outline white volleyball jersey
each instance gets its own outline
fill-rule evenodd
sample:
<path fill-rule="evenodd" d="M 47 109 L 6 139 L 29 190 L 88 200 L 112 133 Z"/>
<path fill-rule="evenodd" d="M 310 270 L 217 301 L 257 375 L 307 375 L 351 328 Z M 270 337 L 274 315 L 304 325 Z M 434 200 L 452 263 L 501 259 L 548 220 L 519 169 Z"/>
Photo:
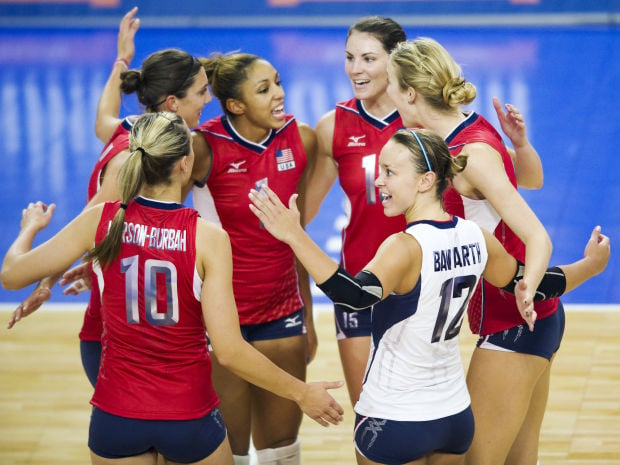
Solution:
<path fill-rule="evenodd" d="M 470 297 L 486 265 L 488 255 L 482 230 L 472 221 L 454 217 L 447 222 L 423 221 L 409 224 L 406 231 L 418 241 L 422 250 L 422 264 L 420 277 L 417 284 L 409 293 L 401 295 L 393 294 L 372 308 L 372 346 L 360 399 L 354 409 L 361 415 L 399 421 L 428 421 L 459 413 L 470 404 L 459 349 L 458 335 Z"/>

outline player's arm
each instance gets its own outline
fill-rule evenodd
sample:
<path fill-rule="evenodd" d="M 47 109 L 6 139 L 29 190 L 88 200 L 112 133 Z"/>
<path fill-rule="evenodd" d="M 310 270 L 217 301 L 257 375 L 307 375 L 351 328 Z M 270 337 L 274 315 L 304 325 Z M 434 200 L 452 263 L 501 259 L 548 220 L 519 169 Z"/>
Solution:
<path fill-rule="evenodd" d="M 82 212 L 54 236 L 36 248 L 32 249 L 32 244 L 38 232 L 48 226 L 55 208 L 53 204 L 48 207 L 40 201 L 29 205 L 23 212 L 20 233 L 5 255 L 0 276 L 4 289 L 20 289 L 48 276 L 53 276 L 64 271 L 93 246 L 95 234 L 103 205 L 96 206 Z"/>
<path fill-rule="evenodd" d="M 545 228 L 532 210 L 509 180 L 504 169 L 500 155 L 487 144 L 479 143 L 467 144 L 463 152 L 469 154 L 465 170 L 454 178 L 454 183 L 458 191 L 462 193 L 468 191 L 470 195 L 480 198 L 486 198 L 503 220 L 525 245 L 525 267 L 524 278 L 529 289 L 536 289 L 548 266 L 552 250 L 552 243 Z"/>
<path fill-rule="evenodd" d="M 494 96 L 493 103 L 502 130 L 507 137 L 508 135 L 514 149 L 508 148 L 510 154 L 514 165 L 517 182 L 519 186 L 530 189 L 540 189 L 543 184 L 544 178 L 541 158 L 536 150 L 529 141 L 527 137 L 525 121 L 522 115 L 517 108 L 510 104 L 505 104 L 506 112 L 498 99 Z"/>
<path fill-rule="evenodd" d="M 295 401 L 305 413 L 323 426 L 328 426 L 328 423 L 337 424 L 342 420 L 343 408 L 328 394 L 327 389 L 343 386 L 341 382 L 305 383 L 281 369 L 243 339 L 240 332 L 239 323 L 232 287 L 232 255 L 230 243 L 227 233 L 220 228 L 199 218 L 197 234 L 197 268 L 203 279 L 201 299 L 205 324 L 208 329 L 210 341 L 219 363 L 249 382 L 285 398 Z"/>
<path fill-rule="evenodd" d="M 341 267 L 327 280 L 318 286 L 333 302 L 346 307 L 351 310 L 362 310 L 377 303 L 393 293 L 402 294 L 409 292 L 414 288 L 420 276 L 422 252 L 420 245 L 413 236 L 403 233 L 398 233 L 390 236 L 381 244 L 375 255 L 362 271 L 353 276 Z"/>
<path fill-rule="evenodd" d="M 113 64 L 112 69 L 104 87 L 98 103 L 95 126 L 95 134 L 102 142 L 107 143 L 114 132 L 122 120 L 119 118 L 121 101 L 121 73 L 127 71 L 135 54 L 135 47 L 134 38 L 140 24 L 140 20 L 134 16 L 137 14 L 138 8 L 134 6 L 122 19 L 119 28 L 117 43 L 117 57 Z"/>
<path fill-rule="evenodd" d="M 182 187 L 182 198 L 185 200 L 187 196 L 194 186 L 203 187 L 205 184 L 211 168 L 212 162 L 212 151 L 203 134 L 199 131 L 192 131 L 192 147 L 194 154 L 194 162 L 192 168 L 192 173 L 190 178 L 186 184 Z"/>
<path fill-rule="evenodd" d="M 593 230 L 586 245 L 583 258 L 573 263 L 551 267 L 546 270 L 538 287 L 533 293 L 526 284 L 521 290 L 521 299 L 516 302 L 521 306 L 527 306 L 535 301 L 545 300 L 559 296 L 574 289 L 589 279 L 599 274 L 606 268 L 610 254 L 610 238 L 600 233 L 602 229 L 598 225 Z M 523 277 L 523 264 L 519 262 L 507 252 L 499 241 L 489 232 L 483 229 L 489 258 L 484 273 L 485 279 L 491 284 L 516 295 L 518 286 Z M 534 321 L 536 316 L 531 306 L 531 315 Z"/>
<path fill-rule="evenodd" d="M 323 201 L 333 185 L 338 176 L 338 169 L 333 157 L 333 151 L 332 146 L 335 124 L 335 109 L 320 118 L 316 126 L 316 148 L 312 157 L 306 170 L 306 184 L 311 187 L 306 190 L 304 198 L 302 199 L 304 212 L 303 225 L 308 225 L 317 214 Z"/>
<path fill-rule="evenodd" d="M 297 202 L 302 220 L 302 224 L 307 224 L 305 219 L 312 207 L 306 200 L 309 195 L 311 198 L 314 188 L 312 183 L 317 181 L 311 179 L 311 174 L 314 170 L 316 166 L 317 148 L 317 137 L 315 131 L 308 125 L 298 121 L 298 127 L 307 160 L 306 167 L 302 176 L 298 183 L 297 190 L 298 195 Z M 306 328 L 306 359 L 308 363 L 313 360 L 318 349 L 318 339 L 314 322 L 313 304 L 310 283 L 310 278 L 308 273 L 300 262 L 296 259 L 296 266 L 298 278 L 299 290 L 303 301 L 304 307 L 303 311 Z"/>
<path fill-rule="evenodd" d="M 576 288 L 591 278 L 601 273 L 607 266 L 610 255 L 610 241 L 609 237 L 601 233 L 601 227 L 597 226 L 593 230 L 584 250 L 583 258 L 569 264 L 559 265 L 548 268 L 540 284 L 534 293 L 533 300 L 538 301 L 558 297 Z M 516 283 L 523 278 L 523 264 L 513 259 L 516 264 L 507 269 L 515 269 L 514 273 L 509 282 L 498 286 L 513 293 Z M 503 246 L 493 236 L 489 234 L 503 250 Z M 505 281 L 507 271 L 503 270 L 503 281 Z M 506 255 L 510 254 L 504 251 Z"/>
<path fill-rule="evenodd" d="M 19 304 L 13 313 L 8 323 L 8 329 L 12 328 L 15 324 L 23 318 L 33 313 L 37 310 L 47 301 L 51 298 L 51 290 L 57 282 L 63 276 L 63 272 L 59 272 L 53 276 L 44 277 L 37 285 L 30 295 Z M 120 199 L 120 188 L 118 178 L 120 168 L 129 155 L 129 151 L 123 151 L 118 154 L 106 164 L 105 171 L 99 191 L 92 197 L 86 206 L 85 209 L 97 204 Z M 77 285 L 69 289 L 65 293 L 78 293 L 72 291 L 77 290 Z M 69 282 L 65 280 L 64 283 Z"/>
<path fill-rule="evenodd" d="M 354 310 L 359 310 L 373 305 L 392 292 L 401 293 L 407 292 L 413 288 L 419 276 L 421 263 L 421 248 L 413 237 L 401 233 L 392 235 L 382 243 L 376 255 L 358 275 L 352 276 L 344 270 L 321 249 L 301 227 L 299 214 L 294 195 L 289 199 L 289 208 L 285 207 L 275 193 L 270 188 L 263 186 L 261 194 L 253 189 L 250 194 L 252 212 L 260 219 L 264 226 L 273 236 L 289 245 L 299 260 L 314 279 L 317 284 L 334 302 L 345 305 Z"/>
<path fill-rule="evenodd" d="M 87 203 L 86 208 L 109 201 L 121 200 L 121 192 L 119 175 L 123 165 L 130 155 L 128 149 L 120 152 L 112 158 L 106 164 L 103 172 L 99 189 L 91 198 Z"/>

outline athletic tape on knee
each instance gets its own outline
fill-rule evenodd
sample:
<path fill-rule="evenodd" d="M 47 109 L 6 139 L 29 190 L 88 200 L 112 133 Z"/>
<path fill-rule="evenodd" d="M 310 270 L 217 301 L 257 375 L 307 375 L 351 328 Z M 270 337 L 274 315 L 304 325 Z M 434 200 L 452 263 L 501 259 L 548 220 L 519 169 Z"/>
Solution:
<path fill-rule="evenodd" d="M 301 444 L 298 438 L 295 442 L 289 445 L 277 448 L 269 448 L 255 451 L 256 453 L 259 465 L 301 465 Z"/>
<path fill-rule="evenodd" d="M 244 456 L 238 455 L 234 455 L 233 453 L 233 460 L 235 465 L 249 465 L 250 463 L 250 456 L 248 455 L 242 455 Z"/>

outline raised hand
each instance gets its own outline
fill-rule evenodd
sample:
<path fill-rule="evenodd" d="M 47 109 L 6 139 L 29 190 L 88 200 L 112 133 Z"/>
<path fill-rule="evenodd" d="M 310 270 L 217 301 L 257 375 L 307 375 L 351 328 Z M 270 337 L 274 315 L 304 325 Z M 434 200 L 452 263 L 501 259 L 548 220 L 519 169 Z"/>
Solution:
<path fill-rule="evenodd" d="M 249 206 L 252 212 L 258 217 L 265 228 L 276 238 L 284 242 L 291 238 L 295 231 L 301 229 L 300 220 L 300 213 L 296 204 L 297 193 L 290 196 L 289 203 L 289 208 L 286 208 L 275 193 L 268 186 L 263 186 L 260 193 L 253 189 L 249 192 L 249 197 L 252 202 Z"/>
<path fill-rule="evenodd" d="M 48 226 L 56 207 L 55 204 L 50 204 L 49 206 L 40 201 L 28 204 L 28 207 L 22 210 L 22 217 L 20 225 L 22 229 L 31 228 L 38 232 Z"/>
<path fill-rule="evenodd" d="M 599 274 L 606 268 L 610 255 L 610 238 L 607 236 L 601 233 L 601 226 L 596 226 L 593 230 L 584 250 L 584 258 L 589 261 L 593 271 L 593 275 Z"/>
<path fill-rule="evenodd" d="M 120 23 L 117 41 L 117 59 L 125 61 L 128 67 L 134 57 L 135 53 L 135 35 L 140 25 L 140 19 L 135 17 L 139 7 L 135 7 L 125 14 Z"/>
<path fill-rule="evenodd" d="M 518 109 L 512 105 L 507 103 L 505 104 L 506 112 L 504 110 L 500 101 L 495 97 L 493 97 L 493 104 L 502 130 L 506 136 L 510 138 L 511 142 L 515 148 L 519 147 L 528 143 L 524 118 Z"/>

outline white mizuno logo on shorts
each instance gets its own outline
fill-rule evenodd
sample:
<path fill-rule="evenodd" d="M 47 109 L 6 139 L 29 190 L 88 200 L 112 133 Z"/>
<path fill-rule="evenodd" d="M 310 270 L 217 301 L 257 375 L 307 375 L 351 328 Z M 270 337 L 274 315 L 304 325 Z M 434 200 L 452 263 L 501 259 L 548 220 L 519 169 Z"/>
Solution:
<path fill-rule="evenodd" d="M 294 315 L 296 316 L 286 318 L 285 321 L 285 328 L 290 328 L 302 325 L 302 322 L 299 315 Z"/>

